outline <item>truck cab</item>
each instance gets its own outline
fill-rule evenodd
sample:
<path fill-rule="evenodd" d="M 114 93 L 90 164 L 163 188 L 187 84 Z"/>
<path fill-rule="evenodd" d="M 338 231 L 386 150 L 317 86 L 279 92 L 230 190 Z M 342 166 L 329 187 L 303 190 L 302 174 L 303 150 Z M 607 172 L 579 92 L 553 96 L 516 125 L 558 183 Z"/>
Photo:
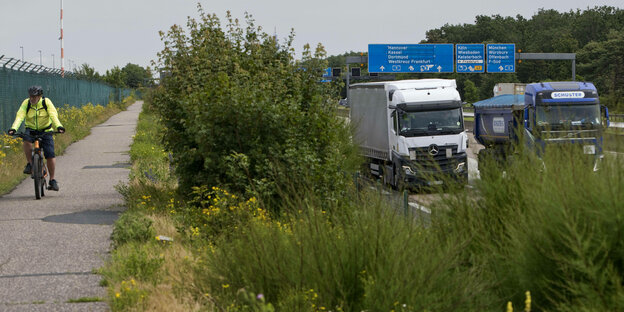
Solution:
<path fill-rule="evenodd" d="M 588 82 L 545 82 L 527 85 L 525 93 L 524 128 L 531 134 L 530 138 L 536 146 L 543 150 L 546 144 L 560 144 L 565 143 L 582 144 L 584 153 L 592 155 L 598 158 L 602 158 L 602 134 L 603 130 L 601 108 L 597 91 L 594 85 Z"/>
<path fill-rule="evenodd" d="M 467 180 L 467 136 L 464 126 L 462 104 L 459 94 L 455 88 L 454 81 L 441 80 L 434 83 L 421 82 L 420 87 L 411 87 L 399 85 L 389 85 L 388 91 L 391 96 L 390 108 L 394 108 L 390 115 L 393 127 L 389 130 L 389 136 L 392 148 L 394 170 L 400 169 L 393 178 L 409 184 L 438 184 L 443 181 L 442 176 L 456 176 Z"/>

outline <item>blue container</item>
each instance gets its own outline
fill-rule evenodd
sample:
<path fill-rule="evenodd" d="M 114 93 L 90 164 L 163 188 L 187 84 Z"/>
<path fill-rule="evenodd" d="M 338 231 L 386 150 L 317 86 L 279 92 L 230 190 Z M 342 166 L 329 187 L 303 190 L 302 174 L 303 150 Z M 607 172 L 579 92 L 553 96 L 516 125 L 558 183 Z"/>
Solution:
<path fill-rule="evenodd" d="M 481 144 L 487 146 L 501 144 L 506 144 L 510 142 L 509 129 L 509 124 L 513 119 L 513 111 L 524 109 L 524 95 L 500 95 L 495 97 L 474 103 L 473 105 L 475 109 L 474 114 L 475 114 L 474 131 L 475 139 Z"/>

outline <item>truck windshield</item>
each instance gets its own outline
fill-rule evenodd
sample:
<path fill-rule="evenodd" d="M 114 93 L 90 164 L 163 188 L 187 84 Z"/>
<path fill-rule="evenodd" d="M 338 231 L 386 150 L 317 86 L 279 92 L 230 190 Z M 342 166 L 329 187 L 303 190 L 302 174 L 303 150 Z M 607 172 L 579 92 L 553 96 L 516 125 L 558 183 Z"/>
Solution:
<path fill-rule="evenodd" d="M 538 105 L 536 111 L 536 125 L 542 127 L 547 127 L 552 129 L 575 128 L 584 128 L 589 129 L 598 127 L 601 123 L 600 114 L 600 108 L 598 104 L 582 105 L 558 105 L 554 106 Z"/>
<path fill-rule="evenodd" d="M 462 121 L 461 111 L 460 108 L 449 109 L 432 111 L 404 112 L 400 115 L 399 123 L 400 135 L 408 137 L 429 135 L 450 134 L 457 134 L 464 131 Z"/>

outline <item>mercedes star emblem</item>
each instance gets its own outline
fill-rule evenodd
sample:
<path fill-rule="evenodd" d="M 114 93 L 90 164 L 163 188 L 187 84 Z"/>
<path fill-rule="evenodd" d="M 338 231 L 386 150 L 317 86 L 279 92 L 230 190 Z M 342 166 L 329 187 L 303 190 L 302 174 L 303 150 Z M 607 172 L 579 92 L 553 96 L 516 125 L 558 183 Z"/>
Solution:
<path fill-rule="evenodd" d="M 428 151 L 430 155 L 434 156 L 438 154 L 439 150 L 439 147 L 435 144 L 431 144 L 429 147 Z"/>

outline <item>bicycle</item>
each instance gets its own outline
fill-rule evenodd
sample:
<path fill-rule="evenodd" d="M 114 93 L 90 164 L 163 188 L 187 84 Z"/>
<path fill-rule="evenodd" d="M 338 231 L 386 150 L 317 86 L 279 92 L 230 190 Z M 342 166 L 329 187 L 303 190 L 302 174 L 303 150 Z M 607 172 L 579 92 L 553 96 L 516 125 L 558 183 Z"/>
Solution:
<path fill-rule="evenodd" d="M 48 175 L 48 170 L 46 162 L 44 162 L 44 157 L 42 148 L 40 146 L 40 142 L 42 142 L 44 136 L 49 133 L 56 134 L 63 132 L 45 132 L 45 133 L 30 135 L 26 133 L 16 133 L 12 136 L 23 138 L 21 139 L 34 139 L 31 161 L 31 177 L 34 181 L 35 193 L 35 198 L 38 200 L 45 195 L 45 191 L 44 191 L 47 187 L 47 182 L 46 178 Z"/>

